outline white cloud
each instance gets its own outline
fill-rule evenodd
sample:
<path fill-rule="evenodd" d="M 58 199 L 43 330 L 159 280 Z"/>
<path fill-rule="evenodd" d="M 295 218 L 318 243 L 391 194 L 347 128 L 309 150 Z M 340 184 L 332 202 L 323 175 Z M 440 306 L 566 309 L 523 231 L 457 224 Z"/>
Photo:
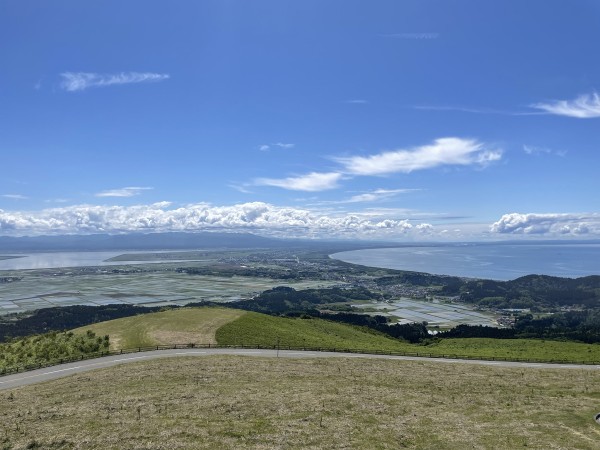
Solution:
<path fill-rule="evenodd" d="M 350 199 L 341 201 L 341 203 L 373 202 L 393 197 L 399 194 L 413 192 L 419 189 L 377 189 L 370 192 L 354 195 Z"/>
<path fill-rule="evenodd" d="M 394 173 L 409 173 L 413 171 L 433 168 L 445 165 L 478 165 L 483 166 L 500 159 L 503 151 L 496 149 L 486 149 L 484 144 L 475 140 L 450 137 L 437 139 L 431 144 L 409 149 L 403 149 L 366 156 L 355 156 L 335 159 L 344 165 L 346 172 L 357 175 L 380 175 Z"/>
<path fill-rule="evenodd" d="M 241 185 L 233 183 L 232 183 L 227 186 L 242 193 L 247 194 L 252 194 L 254 193 L 250 190 L 246 188 L 248 187 L 245 185 Z"/>
<path fill-rule="evenodd" d="M 28 197 L 20 194 L 2 194 L 0 197 L 1 197 L 14 200 L 24 200 L 28 199 Z"/>
<path fill-rule="evenodd" d="M 591 234 L 600 235 L 600 214 L 548 213 L 544 214 L 530 213 L 526 214 L 516 213 L 504 214 L 497 222 L 491 224 L 490 231 L 493 233 L 503 234 L 554 235 L 575 235 L 577 236 Z"/>
<path fill-rule="evenodd" d="M 333 189 L 338 187 L 338 183 L 342 177 L 342 173 L 333 172 L 325 173 L 311 172 L 311 173 L 299 176 L 280 179 L 266 178 L 259 178 L 254 180 L 254 184 L 258 185 L 278 187 L 290 190 L 307 191 L 309 192 Z"/>
<path fill-rule="evenodd" d="M 152 187 L 127 187 L 123 188 L 103 191 L 94 195 L 97 197 L 132 197 L 138 195 L 140 195 L 143 191 L 148 190 L 152 190 Z"/>
<path fill-rule="evenodd" d="M 563 157 L 566 156 L 567 152 L 563 150 L 555 150 L 544 147 L 540 147 L 527 145 L 523 145 L 523 149 L 526 154 L 531 155 L 538 155 L 547 154 L 559 156 Z"/>
<path fill-rule="evenodd" d="M 431 224 L 425 223 L 423 223 L 416 226 L 416 227 L 419 232 L 423 234 L 429 234 L 433 233 L 434 229 L 434 228 Z M 461 230 L 456 230 L 459 231 Z"/>
<path fill-rule="evenodd" d="M 579 118 L 596 118 L 600 117 L 600 97 L 596 91 L 595 93 L 582 95 L 573 100 L 557 100 L 546 103 L 540 103 L 532 104 L 531 107 L 544 111 L 551 114 Z"/>
<path fill-rule="evenodd" d="M 347 100 L 346 103 L 351 104 L 367 104 L 368 102 L 367 100 L 361 99 L 354 99 L 350 100 Z"/>
<path fill-rule="evenodd" d="M 61 88 L 70 92 L 82 91 L 92 87 L 104 87 L 114 85 L 162 81 L 170 78 L 170 74 L 152 73 L 124 72 L 113 74 L 104 74 L 81 72 L 65 72 L 60 74 L 62 78 Z"/>
<path fill-rule="evenodd" d="M 144 232 L 164 232 L 179 231 L 188 232 L 214 230 L 250 231 L 272 236 L 293 237 L 352 237 L 387 238 L 404 237 L 409 233 L 418 233 L 428 225 L 414 226 L 406 219 L 383 218 L 367 218 L 351 213 L 334 214 L 289 207 L 280 207 L 260 202 L 245 203 L 228 206 L 215 206 L 204 203 L 194 204 L 183 207 L 172 207 L 167 201 L 148 205 L 114 206 L 81 205 L 47 209 L 36 212 L 9 212 L 0 210 L 0 235 L 70 234 Z"/>
<path fill-rule="evenodd" d="M 273 147 L 278 147 L 284 149 L 290 149 L 295 147 L 295 144 L 291 143 L 287 143 L 277 142 L 278 143 L 265 144 L 261 145 L 258 147 L 260 151 L 267 151 L 269 150 Z"/>
<path fill-rule="evenodd" d="M 290 149 L 295 147 L 295 144 L 291 143 L 284 143 L 278 142 L 271 145 L 276 146 L 285 149 Z"/>

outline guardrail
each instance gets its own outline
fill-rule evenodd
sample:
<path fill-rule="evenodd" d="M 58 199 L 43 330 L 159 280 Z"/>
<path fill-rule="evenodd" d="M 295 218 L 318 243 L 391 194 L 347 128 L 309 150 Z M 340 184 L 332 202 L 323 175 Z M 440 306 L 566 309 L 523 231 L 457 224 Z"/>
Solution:
<path fill-rule="evenodd" d="M 586 361 L 549 359 L 492 357 L 448 354 L 439 354 L 424 352 L 410 352 L 386 351 L 333 347 L 335 348 L 280 345 L 267 346 L 259 344 L 248 345 L 244 344 L 239 345 L 205 344 L 189 343 L 183 344 L 162 345 L 130 348 L 113 351 L 104 351 L 80 355 L 76 357 L 64 358 L 32 364 L 0 369 L 0 376 L 29 371 L 63 364 L 115 355 L 174 349 L 212 348 L 251 349 L 286 350 L 321 352 L 366 354 L 375 355 L 403 356 L 429 358 L 437 358 L 467 360 L 496 361 L 553 364 L 567 364 L 600 365 L 600 361 Z"/>

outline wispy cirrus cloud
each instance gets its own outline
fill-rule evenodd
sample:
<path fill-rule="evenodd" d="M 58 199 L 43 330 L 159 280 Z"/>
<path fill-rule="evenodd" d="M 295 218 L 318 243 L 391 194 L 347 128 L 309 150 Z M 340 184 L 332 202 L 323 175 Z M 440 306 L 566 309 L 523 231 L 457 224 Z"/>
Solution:
<path fill-rule="evenodd" d="M 295 144 L 291 143 L 287 143 L 278 142 L 274 143 L 268 144 L 263 144 L 259 146 L 259 150 L 263 151 L 267 151 L 271 149 L 273 147 L 277 147 L 283 149 L 290 149 L 295 147 Z"/>
<path fill-rule="evenodd" d="M 24 195 L 20 194 L 2 194 L 0 197 L 13 200 L 24 200 L 28 199 L 28 197 Z"/>
<path fill-rule="evenodd" d="M 355 195 L 346 200 L 340 201 L 343 203 L 349 203 L 372 202 L 379 201 L 397 196 L 397 195 L 412 192 L 419 191 L 419 189 L 377 189 L 370 192 L 363 193 Z"/>
<path fill-rule="evenodd" d="M 600 117 L 600 95 L 596 92 L 592 92 L 594 93 L 581 95 L 573 100 L 554 100 L 549 102 L 532 104 L 531 107 L 545 112 L 549 114 L 558 115 L 576 118 L 596 118 Z"/>
<path fill-rule="evenodd" d="M 562 157 L 566 156 L 567 151 L 563 150 L 556 150 L 545 147 L 534 146 L 528 145 L 523 145 L 523 150 L 526 154 L 531 155 L 554 155 Z"/>
<path fill-rule="evenodd" d="M 339 169 L 328 172 L 311 172 L 305 175 L 298 175 L 285 178 L 259 178 L 254 180 L 252 184 L 257 185 L 277 187 L 290 190 L 306 191 L 313 192 L 334 189 L 338 187 L 340 181 L 358 176 L 370 176 L 387 175 L 395 173 L 408 173 L 418 170 L 430 169 L 442 166 L 466 166 L 470 165 L 484 167 L 502 158 L 502 150 L 493 148 L 476 140 L 451 137 L 437 139 L 431 144 L 408 149 L 395 150 L 367 156 L 335 157 L 331 158 L 340 165 Z M 374 198 L 384 192 L 372 193 L 358 195 L 354 201 L 368 201 L 360 199 Z"/>
<path fill-rule="evenodd" d="M 97 87 L 104 87 L 117 85 L 165 81 L 170 78 L 170 74 L 159 73 L 123 72 L 115 74 L 104 74 L 84 72 L 65 72 L 60 74 L 62 79 L 60 87 L 69 92 L 83 91 L 90 88 Z"/>
<path fill-rule="evenodd" d="M 361 99 L 349 99 L 351 100 L 346 100 L 345 103 L 350 104 L 357 104 L 355 105 L 367 104 L 368 102 L 367 100 Z"/>
<path fill-rule="evenodd" d="M 313 192 L 327 190 L 337 188 L 339 182 L 343 177 L 342 173 L 334 172 L 321 173 L 317 172 L 312 172 L 308 174 L 277 179 L 278 178 L 259 178 L 254 180 L 254 185 L 271 186 L 291 190 Z"/>
<path fill-rule="evenodd" d="M 342 164 L 345 172 L 355 175 L 384 175 L 394 173 L 408 173 L 418 170 L 430 169 L 441 166 L 456 165 L 462 166 L 473 165 L 484 166 L 490 163 L 501 159 L 503 152 L 499 149 L 491 149 L 477 140 L 452 137 L 436 139 L 433 143 L 409 149 L 402 149 L 366 156 L 358 156 L 335 158 L 335 160 Z"/>
<path fill-rule="evenodd" d="M 109 190 L 105 190 L 94 195 L 97 197 L 131 197 L 139 195 L 144 191 L 154 189 L 151 187 L 126 187 L 124 188 L 115 189 Z"/>

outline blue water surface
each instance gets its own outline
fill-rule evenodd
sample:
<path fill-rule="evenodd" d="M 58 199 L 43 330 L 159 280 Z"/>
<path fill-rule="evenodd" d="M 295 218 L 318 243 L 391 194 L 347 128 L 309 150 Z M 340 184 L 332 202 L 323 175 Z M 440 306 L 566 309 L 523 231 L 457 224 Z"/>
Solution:
<path fill-rule="evenodd" d="M 497 244 L 465 244 L 368 249 L 342 252 L 331 255 L 332 258 L 355 264 L 393 269 L 423 272 L 444 275 L 502 280 L 508 280 L 531 274 L 539 274 L 573 278 L 590 275 L 600 275 L 600 243 L 549 243 L 515 244 L 499 243 Z"/>

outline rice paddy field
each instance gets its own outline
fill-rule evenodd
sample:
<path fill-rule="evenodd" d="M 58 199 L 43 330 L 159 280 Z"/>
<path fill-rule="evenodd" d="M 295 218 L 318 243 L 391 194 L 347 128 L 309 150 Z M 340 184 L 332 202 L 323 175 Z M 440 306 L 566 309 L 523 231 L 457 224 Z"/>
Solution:
<path fill-rule="evenodd" d="M 357 305 L 359 307 L 368 307 L 370 311 L 375 311 L 379 314 L 393 317 L 399 323 L 410 323 L 427 321 L 430 326 L 438 326 L 442 328 L 451 328 L 460 324 L 492 326 L 497 326 L 496 320 L 496 316 L 477 311 L 465 304 L 450 303 L 446 303 L 438 301 L 430 302 L 403 298 L 398 300 L 387 303 L 377 303 L 373 304 Z"/>
<path fill-rule="evenodd" d="M 193 275 L 171 271 L 139 272 L 123 274 L 105 273 L 99 268 L 97 274 L 71 276 L 67 273 L 59 276 L 49 276 L 45 274 L 26 273 L 22 281 L 0 284 L 0 315 L 58 306 L 84 305 L 129 304 L 148 306 L 183 305 L 204 300 L 211 301 L 233 301 L 278 286 L 288 286 L 298 289 L 332 286 L 331 282 L 316 280 L 288 281 L 259 277 L 244 277 L 238 276 L 228 277 Z"/>

